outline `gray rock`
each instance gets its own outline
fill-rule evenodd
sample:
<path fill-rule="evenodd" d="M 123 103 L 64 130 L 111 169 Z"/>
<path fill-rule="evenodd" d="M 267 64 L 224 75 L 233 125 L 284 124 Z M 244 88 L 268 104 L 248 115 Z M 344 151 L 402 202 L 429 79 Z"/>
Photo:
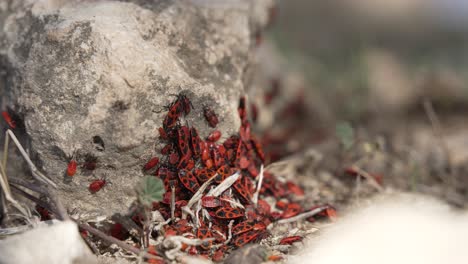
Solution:
<path fill-rule="evenodd" d="M 24 122 L 24 129 L 14 131 L 22 136 L 40 168 L 59 186 L 59 194 L 68 208 L 88 212 L 97 210 L 107 215 L 127 209 L 135 198 L 134 186 L 143 175 L 141 168 L 150 157 L 158 154 L 163 143 L 158 140 L 157 128 L 161 126 L 166 113 L 165 108 L 182 91 L 192 100 L 194 108 L 184 122 L 196 127 L 203 138 L 211 131 L 203 118 L 202 106 L 207 105 L 214 109 L 220 118 L 218 128 L 225 138 L 236 132 L 240 124 L 237 113 L 238 99 L 245 89 L 245 71 L 250 67 L 254 44 L 252 31 L 266 24 L 264 17 L 273 1 L 218 1 L 217 5 L 213 0 L 169 1 L 136 0 L 132 1 L 21 1 L 8 0 L 0 3 L 0 59 L 2 70 L 2 110 L 9 106 Z M 87 156 L 97 158 L 97 169 L 90 171 L 80 168 L 72 179 L 65 174 L 68 161 L 74 153 L 79 164 L 83 164 Z M 104 177 L 109 183 L 99 192 L 92 194 L 88 191 L 89 182 Z"/>

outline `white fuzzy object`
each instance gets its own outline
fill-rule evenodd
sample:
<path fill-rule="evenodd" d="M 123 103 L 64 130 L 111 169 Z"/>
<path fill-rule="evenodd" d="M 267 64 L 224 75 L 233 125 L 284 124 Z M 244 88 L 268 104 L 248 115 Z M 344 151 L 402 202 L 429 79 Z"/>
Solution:
<path fill-rule="evenodd" d="M 289 264 L 355 264 L 417 264 L 468 263 L 468 216 L 466 212 L 456 212 L 447 205 L 428 197 L 412 195 L 397 195 L 377 199 L 369 206 L 355 210 L 341 218 L 338 222 L 321 234 L 319 238 L 306 242 L 305 248 L 296 256 L 290 258 Z"/>
<path fill-rule="evenodd" d="M 64 222 L 56 222 L 52 225 L 48 226 L 41 226 L 28 231 L 22 234 L 16 235 L 4 240 L 0 240 L 0 264 L 57 264 L 96 263 L 90 254 L 89 250 L 82 240 L 78 232 L 78 228 L 76 224 L 70 221 Z"/>

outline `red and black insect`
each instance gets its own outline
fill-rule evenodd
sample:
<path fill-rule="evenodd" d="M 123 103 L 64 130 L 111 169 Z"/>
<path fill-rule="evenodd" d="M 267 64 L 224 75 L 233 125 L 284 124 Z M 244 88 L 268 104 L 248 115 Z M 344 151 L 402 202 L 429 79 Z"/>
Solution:
<path fill-rule="evenodd" d="M 193 106 L 190 100 L 187 96 L 183 94 L 179 94 L 177 97 L 177 102 L 180 102 L 182 111 L 183 111 L 185 115 L 188 115 L 193 107 Z"/>
<path fill-rule="evenodd" d="M 241 197 L 246 203 L 250 203 L 250 198 L 251 198 L 248 191 L 247 191 L 245 186 L 242 184 L 241 179 L 238 179 L 233 185 L 233 186 L 235 190 Z"/>
<path fill-rule="evenodd" d="M 212 109 L 207 106 L 205 106 L 203 110 L 204 112 L 204 116 L 210 127 L 215 128 L 219 122 L 218 118 L 216 114 Z"/>
<path fill-rule="evenodd" d="M 159 158 L 158 157 L 154 157 L 150 159 L 144 166 L 144 170 L 146 171 L 150 170 L 158 165 L 159 161 Z"/>
<path fill-rule="evenodd" d="M 220 183 L 224 180 L 231 175 L 231 170 L 229 166 L 228 165 L 224 165 L 220 167 L 219 168 L 216 172 L 218 174 L 214 180 L 215 182 L 219 184 Z"/>
<path fill-rule="evenodd" d="M 285 237 L 278 243 L 281 245 L 290 245 L 294 243 L 295 242 L 301 241 L 304 238 L 300 236 L 288 236 L 290 237 Z"/>
<path fill-rule="evenodd" d="M 15 129 L 16 127 L 16 123 L 14 119 L 13 121 L 13 119 L 8 112 L 9 111 L 4 111 L 3 110 L 2 115 L 4 119 L 11 129 Z"/>
<path fill-rule="evenodd" d="M 246 232 L 253 230 L 254 226 L 254 223 L 252 222 L 243 221 L 245 222 L 241 222 L 233 227 L 232 230 L 232 235 L 235 236 L 239 235 Z"/>
<path fill-rule="evenodd" d="M 216 174 L 216 171 L 212 170 L 213 169 L 203 168 L 198 168 L 200 169 L 196 169 L 194 173 L 195 177 L 197 178 L 200 183 L 204 183 Z"/>
<path fill-rule="evenodd" d="M 106 183 L 106 180 L 104 179 L 100 179 L 93 181 L 89 186 L 89 188 L 90 192 L 95 193 L 102 189 Z"/>
<path fill-rule="evenodd" d="M 187 232 L 192 232 L 192 226 L 190 226 L 188 221 L 185 219 L 181 219 L 175 223 L 174 227 L 180 234 L 189 233 Z"/>
<path fill-rule="evenodd" d="M 215 217 L 221 219 L 232 219 L 239 218 L 244 216 L 244 211 L 238 208 L 227 207 L 223 207 L 219 209 L 214 213 L 214 215 Z"/>
<path fill-rule="evenodd" d="M 184 186 L 187 189 L 193 193 L 195 193 L 200 187 L 200 186 L 197 181 L 197 180 L 190 171 L 184 169 L 180 169 L 182 170 L 179 170 L 178 176 L 181 182 Z"/>
<path fill-rule="evenodd" d="M 168 144 L 164 146 L 161 150 L 161 154 L 166 155 L 170 154 L 172 152 L 173 148 L 173 144 Z"/>
<path fill-rule="evenodd" d="M 225 160 L 221 154 L 219 152 L 218 148 L 215 147 L 211 149 L 211 156 L 215 167 L 218 168 L 224 164 L 225 164 Z"/>
<path fill-rule="evenodd" d="M 202 226 L 198 228 L 197 233 L 197 238 L 202 240 L 205 239 L 212 238 L 213 236 L 212 232 L 211 231 L 208 227 L 204 226 Z M 212 244 L 212 241 L 205 241 L 207 242 L 203 242 L 200 246 L 203 250 L 209 250 Z"/>
<path fill-rule="evenodd" d="M 212 132 L 208 135 L 207 140 L 211 142 L 215 142 L 219 140 L 221 136 L 221 132 L 218 130 L 216 130 Z"/>
<path fill-rule="evenodd" d="M 180 160 L 179 164 L 177 166 L 178 169 L 184 169 L 191 170 L 195 166 L 195 162 L 194 161 L 191 157 L 191 155 L 187 155 L 183 157 Z"/>
<path fill-rule="evenodd" d="M 163 122 L 163 127 L 165 131 L 166 132 L 175 127 L 180 117 L 183 113 L 186 115 L 190 113 L 191 107 L 191 103 L 189 99 L 185 95 L 181 94 L 180 93 L 177 97 L 176 101 L 169 106 L 169 110 Z"/>
<path fill-rule="evenodd" d="M 240 98 L 238 109 L 238 113 L 242 123 L 245 123 L 247 120 L 246 102 L 246 100 L 245 96 L 244 96 Z"/>
<path fill-rule="evenodd" d="M 190 130 L 190 142 L 191 148 L 193 152 L 193 156 L 195 157 L 199 157 L 201 154 L 201 150 L 200 143 L 201 145 L 201 140 L 196 129 L 193 127 L 191 127 Z"/>
<path fill-rule="evenodd" d="M 259 239 L 262 238 L 266 231 L 252 230 L 238 236 L 233 239 L 232 243 L 237 247 L 241 247 L 249 243 L 254 242 Z"/>
<path fill-rule="evenodd" d="M 186 126 L 182 126 L 177 130 L 178 138 L 178 146 L 182 157 L 187 157 L 185 156 L 191 155 L 190 146 L 189 148 L 190 131 L 188 127 Z"/>
<path fill-rule="evenodd" d="M 240 137 L 244 143 L 248 143 L 251 137 L 251 133 L 250 124 L 249 122 L 246 122 L 242 124 L 239 130 L 239 133 Z"/>
<path fill-rule="evenodd" d="M 169 164 L 174 165 L 174 166 L 179 163 L 180 159 L 180 157 L 178 153 L 179 152 L 172 152 L 169 156 Z"/>
<path fill-rule="evenodd" d="M 301 206 L 299 204 L 295 203 L 289 203 L 286 208 L 284 212 L 282 213 L 281 218 L 290 218 L 299 214 L 302 210 Z"/>

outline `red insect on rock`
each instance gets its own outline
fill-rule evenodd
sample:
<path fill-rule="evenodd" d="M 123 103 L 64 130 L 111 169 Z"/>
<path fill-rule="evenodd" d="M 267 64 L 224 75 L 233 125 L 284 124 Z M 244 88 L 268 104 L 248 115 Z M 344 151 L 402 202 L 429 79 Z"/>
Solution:
<path fill-rule="evenodd" d="M 222 204 L 218 197 L 212 196 L 205 196 L 203 197 L 202 198 L 202 206 L 206 208 L 213 208 L 220 207 Z"/>
<path fill-rule="evenodd" d="M 67 168 L 67 175 L 71 177 L 75 175 L 77 168 L 77 164 L 76 160 L 72 158 L 72 160 L 68 163 Z"/>
<path fill-rule="evenodd" d="M 190 171 L 183 169 L 181 169 L 178 174 L 178 176 L 181 182 L 184 186 L 187 189 L 193 193 L 195 193 L 200 187 L 200 186 L 197 181 L 197 180 Z"/>
<path fill-rule="evenodd" d="M 304 238 L 300 236 L 288 236 L 290 237 L 286 237 L 282 239 L 281 240 L 279 243 L 281 245 L 290 245 L 294 243 L 302 240 Z"/>
<path fill-rule="evenodd" d="M 187 115 L 188 115 L 193 107 L 193 106 L 190 100 L 186 95 L 180 94 L 179 93 L 177 100 L 177 102 L 180 102 L 181 106 L 181 108 L 186 116 Z"/>
<path fill-rule="evenodd" d="M 199 157 L 201 154 L 201 149 L 200 145 L 201 140 L 196 129 L 193 127 L 191 127 L 190 130 L 190 144 L 194 157 Z"/>
<path fill-rule="evenodd" d="M 144 166 L 144 170 L 146 171 L 150 170 L 156 166 L 157 166 L 159 162 L 159 158 L 158 157 L 154 157 L 150 159 Z"/>
<path fill-rule="evenodd" d="M 163 127 L 159 127 L 158 129 L 159 133 L 159 136 L 160 138 L 165 140 L 168 139 L 168 135 Z"/>
<path fill-rule="evenodd" d="M 168 144 L 164 146 L 161 150 L 161 154 L 166 155 L 168 155 L 173 150 L 173 146 L 172 144 Z"/>
<path fill-rule="evenodd" d="M 221 132 L 218 130 L 214 130 L 216 131 L 211 132 L 207 138 L 207 140 L 211 142 L 215 142 L 219 140 L 221 136 Z"/>
<path fill-rule="evenodd" d="M 204 110 L 204 116 L 210 127 L 215 128 L 219 122 L 218 118 L 216 114 L 212 109 L 208 107 L 204 107 L 203 112 Z"/>
<path fill-rule="evenodd" d="M 169 109 L 168 113 L 163 122 L 163 127 L 166 132 L 167 132 L 171 129 L 176 126 L 177 122 L 182 114 L 183 113 L 187 114 L 190 113 L 191 108 L 191 104 L 190 100 L 184 95 L 180 94 L 177 97 L 176 101 L 169 106 Z"/>
<path fill-rule="evenodd" d="M 290 218 L 299 214 L 302 210 L 301 206 L 299 204 L 295 203 L 289 203 L 286 208 L 284 212 L 282 213 L 281 218 Z"/>
<path fill-rule="evenodd" d="M 181 128 L 177 130 L 178 138 L 178 145 L 181 155 L 184 156 L 191 155 L 190 146 L 189 148 L 190 131 L 188 127 L 186 126 L 182 126 Z"/>
<path fill-rule="evenodd" d="M 163 126 L 164 130 L 166 133 L 166 139 L 167 137 L 167 131 L 168 131 L 174 127 L 175 127 L 180 116 L 180 114 L 177 114 L 169 112 L 169 113 L 165 118 L 163 122 Z"/>
<path fill-rule="evenodd" d="M 7 111 L 3 111 L 2 114 L 2 115 L 4 119 L 11 129 L 17 128 L 16 127 L 16 123 Z"/>
<path fill-rule="evenodd" d="M 223 207 L 219 209 L 214 213 L 214 215 L 215 217 L 221 219 L 234 219 L 239 218 L 244 216 L 244 211 L 238 208 L 227 207 Z"/>
<path fill-rule="evenodd" d="M 104 179 L 100 179 L 93 181 L 89 186 L 89 188 L 90 192 L 95 193 L 99 191 L 103 188 L 106 183 L 106 180 Z"/>

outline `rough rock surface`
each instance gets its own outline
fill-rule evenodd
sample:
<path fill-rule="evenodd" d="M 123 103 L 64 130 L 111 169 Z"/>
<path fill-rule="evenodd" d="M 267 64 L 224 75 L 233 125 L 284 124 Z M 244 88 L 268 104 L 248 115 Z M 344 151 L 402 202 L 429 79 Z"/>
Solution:
<path fill-rule="evenodd" d="M 24 130 L 18 128 L 15 133 L 21 134 L 40 168 L 58 185 L 63 201 L 68 208 L 89 212 L 95 210 L 107 215 L 127 209 L 134 199 L 133 187 L 143 175 L 141 168 L 149 158 L 159 153 L 162 143 L 158 141 L 158 129 L 166 113 L 165 108 L 182 91 L 192 100 L 194 108 L 185 121 L 197 128 L 202 137 L 211 132 L 203 117 L 203 105 L 214 108 L 220 118 L 219 128 L 225 138 L 240 126 L 236 110 L 239 97 L 245 89 L 245 76 L 248 71 L 254 49 L 253 32 L 267 23 L 265 18 L 272 1 L 217 1 L 200 0 L 184 1 L 149 1 L 142 0 L 126 1 L 9 1 L 0 3 L 0 60 L 2 72 L 2 109 L 9 108 L 24 121 Z M 74 154 L 80 166 L 90 156 L 97 158 L 97 169 L 90 171 L 80 167 L 72 179 L 65 174 L 67 163 Z M 110 183 L 95 195 L 87 191 L 91 180 L 106 178 Z"/>

